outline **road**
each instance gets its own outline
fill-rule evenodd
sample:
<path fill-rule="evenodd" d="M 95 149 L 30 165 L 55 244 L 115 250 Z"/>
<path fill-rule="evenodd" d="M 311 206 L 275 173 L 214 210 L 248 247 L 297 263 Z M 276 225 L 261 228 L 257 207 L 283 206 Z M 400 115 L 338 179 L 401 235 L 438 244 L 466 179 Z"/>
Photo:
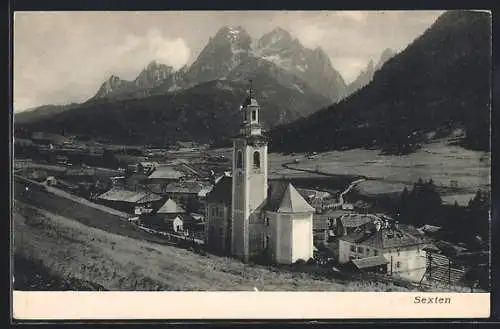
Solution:
<path fill-rule="evenodd" d="M 348 186 L 344 191 L 340 193 L 338 202 L 336 204 L 330 205 L 330 207 L 329 208 L 341 206 L 344 204 L 344 195 L 346 194 L 359 183 L 364 181 L 368 179 L 369 178 L 361 178 L 356 180 L 355 180 L 348 185 Z M 290 166 L 293 162 L 291 163 L 283 163 L 282 166 L 290 170 L 296 170 L 294 171 L 313 173 L 320 174 L 326 176 L 335 176 L 333 175 L 328 173 L 324 173 L 307 169 L 297 168 Z"/>
<path fill-rule="evenodd" d="M 359 183 L 366 180 L 367 179 L 359 179 L 350 183 L 350 184 L 341 194 L 340 192 L 339 198 L 338 205 L 340 205 L 344 204 L 344 195 L 346 194 Z"/>

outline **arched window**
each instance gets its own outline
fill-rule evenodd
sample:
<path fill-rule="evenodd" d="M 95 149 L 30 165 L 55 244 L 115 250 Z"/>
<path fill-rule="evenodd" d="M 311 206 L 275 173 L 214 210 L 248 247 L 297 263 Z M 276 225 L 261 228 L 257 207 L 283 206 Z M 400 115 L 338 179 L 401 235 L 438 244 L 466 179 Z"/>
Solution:
<path fill-rule="evenodd" d="M 258 111 L 254 110 L 252 112 L 252 121 L 256 121 L 257 119 L 257 112 Z"/>
<path fill-rule="evenodd" d="M 237 160 L 236 167 L 238 168 L 242 168 L 243 161 L 242 156 L 242 152 L 240 151 L 238 151 L 237 156 Z"/>
<path fill-rule="evenodd" d="M 255 151 L 253 155 L 253 167 L 256 168 L 260 168 L 260 153 L 257 151 Z"/>
<path fill-rule="evenodd" d="M 248 121 L 247 120 L 247 111 L 245 110 L 243 110 L 244 114 L 244 122 Z"/>

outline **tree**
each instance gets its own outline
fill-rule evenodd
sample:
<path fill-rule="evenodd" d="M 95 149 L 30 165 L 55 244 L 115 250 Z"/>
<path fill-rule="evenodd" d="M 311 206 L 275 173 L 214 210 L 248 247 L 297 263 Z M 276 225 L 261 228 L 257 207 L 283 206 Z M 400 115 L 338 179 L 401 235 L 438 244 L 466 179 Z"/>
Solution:
<path fill-rule="evenodd" d="M 487 240 L 489 237 L 490 216 L 489 215 L 490 199 L 489 194 L 482 191 L 478 190 L 474 198 L 469 201 L 468 209 L 471 226 L 472 231 L 479 235 L 484 239 Z"/>
<path fill-rule="evenodd" d="M 340 237 L 345 235 L 346 234 L 346 230 L 340 217 L 336 219 L 336 223 L 335 230 L 334 229 L 335 236 Z"/>
<path fill-rule="evenodd" d="M 408 209 L 408 205 L 410 194 L 407 187 L 405 187 L 401 195 L 399 205 L 399 213 L 406 213 Z"/>

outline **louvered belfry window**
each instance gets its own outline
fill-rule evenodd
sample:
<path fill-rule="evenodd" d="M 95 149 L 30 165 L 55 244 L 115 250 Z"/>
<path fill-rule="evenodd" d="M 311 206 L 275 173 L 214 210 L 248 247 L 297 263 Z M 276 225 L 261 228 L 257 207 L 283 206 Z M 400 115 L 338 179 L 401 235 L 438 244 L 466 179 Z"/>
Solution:
<path fill-rule="evenodd" d="M 253 167 L 256 168 L 260 168 L 260 153 L 257 151 L 255 151 L 253 155 Z"/>

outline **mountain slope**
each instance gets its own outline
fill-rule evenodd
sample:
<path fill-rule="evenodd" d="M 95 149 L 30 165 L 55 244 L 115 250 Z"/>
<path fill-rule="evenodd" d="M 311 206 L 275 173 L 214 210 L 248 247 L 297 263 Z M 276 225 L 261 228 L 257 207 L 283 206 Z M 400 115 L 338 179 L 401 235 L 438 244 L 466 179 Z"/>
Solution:
<path fill-rule="evenodd" d="M 329 58 L 321 48 L 309 49 L 305 47 L 287 31 L 277 28 L 264 35 L 258 40 L 252 40 L 251 36 L 240 26 L 224 26 L 210 39 L 191 66 L 175 71 L 172 67 L 152 61 L 134 81 L 126 81 L 113 76 L 103 83 L 94 98 L 123 99 L 160 94 L 176 90 L 189 88 L 198 84 L 224 78 L 235 68 L 252 60 L 257 57 L 268 61 L 303 80 L 309 85 L 309 89 L 315 94 L 319 94 L 328 98 L 333 102 L 337 102 L 344 96 L 346 85 L 340 73 L 333 68 Z"/>
<path fill-rule="evenodd" d="M 372 82 L 363 89 L 335 105 L 319 111 L 307 118 L 276 128 L 271 134 L 272 141 L 271 149 L 285 151 L 318 150 L 374 146 L 381 147 L 389 152 L 399 153 L 411 150 L 416 144 L 425 140 L 425 132 L 436 132 L 444 134 L 454 127 L 464 127 L 467 134 L 463 144 L 471 148 L 489 150 L 490 73 L 491 67 L 491 17 L 488 13 L 468 11 L 449 11 L 439 17 L 433 25 L 402 52 L 389 60 L 375 75 Z"/>
<path fill-rule="evenodd" d="M 52 116 L 63 112 L 72 108 L 75 108 L 80 105 L 77 103 L 73 103 L 65 105 L 45 105 L 23 111 L 15 114 L 14 118 L 15 124 L 20 123 L 25 123 Z"/>
<path fill-rule="evenodd" d="M 354 81 L 347 85 L 345 95 L 347 97 L 365 86 L 371 82 L 376 71 L 380 70 L 383 65 L 391 58 L 396 54 L 392 49 L 386 48 L 382 53 L 377 64 L 374 64 L 373 60 L 370 60 L 366 68 L 360 72 L 360 73 Z"/>
<path fill-rule="evenodd" d="M 344 96 L 346 85 L 340 73 L 333 68 L 330 59 L 323 50 L 319 47 L 313 50 L 305 47 L 287 31 L 278 27 L 260 38 L 254 51 L 255 55 L 271 62 L 299 77 L 305 81 L 314 92 L 329 98 L 333 102 L 337 102 Z"/>
<path fill-rule="evenodd" d="M 294 70 L 257 56 L 254 42 L 242 27 L 222 27 L 209 42 L 192 65 L 176 71 L 171 67 L 154 61 L 148 64 L 134 81 L 125 81 L 114 75 L 102 85 L 95 97 L 65 113 L 58 113 L 51 117 L 40 118 L 40 122 L 31 122 L 28 126 L 36 130 L 82 134 L 94 137 L 105 137 L 113 139 L 128 140 L 128 135 L 134 135 L 130 142 L 139 143 L 145 140 L 163 141 L 166 135 L 165 131 L 175 126 L 175 132 L 168 132 L 168 139 L 183 138 L 193 138 L 206 141 L 219 139 L 214 133 L 220 134 L 221 138 L 228 135 L 239 124 L 232 116 L 233 110 L 238 108 L 250 79 L 254 80 L 254 85 L 262 97 L 264 108 L 262 117 L 267 128 L 287 123 L 308 115 L 319 109 L 332 103 L 331 97 L 323 95 L 312 86 L 311 79 L 304 79 Z M 206 113 L 195 113 L 206 111 L 210 113 L 215 110 L 228 115 L 230 125 L 223 125 L 219 127 L 213 118 L 207 119 L 208 128 L 199 126 L 198 120 L 205 118 Z M 283 52 L 281 56 L 302 56 L 304 52 L 315 56 L 326 57 L 320 50 L 307 50 L 296 42 L 297 50 L 287 48 L 285 43 L 280 46 L 282 50 L 291 51 L 296 55 Z M 325 75 L 331 74 L 337 79 L 328 58 L 313 63 L 309 58 L 307 64 L 311 67 L 329 68 L 317 81 L 328 81 Z M 268 43 L 261 43 L 260 46 L 268 50 L 268 54 L 275 52 L 277 48 Z M 144 113 L 149 113 L 158 120 L 148 121 Z M 297 72 L 310 74 L 311 70 Z M 209 108 L 217 104 L 218 108 Z M 195 132 L 190 130 L 196 126 Z M 106 125 L 100 126 L 103 121 Z"/>
<path fill-rule="evenodd" d="M 27 130 L 77 134 L 83 137 L 100 137 L 114 142 L 132 144 L 153 144 L 162 145 L 181 140 L 192 140 L 219 143 L 238 131 L 240 122 L 239 106 L 244 98 L 248 85 L 248 81 L 215 80 L 173 93 L 142 98 L 109 102 L 101 100 L 84 104 L 75 109 L 61 113 L 52 117 L 20 125 Z M 303 116 L 311 109 L 317 109 L 329 103 L 328 99 L 318 95 L 313 98 L 300 92 L 277 83 L 275 79 L 264 70 L 256 73 L 253 77 L 259 88 L 255 91 L 262 107 L 261 118 L 266 128 L 272 127 L 278 122 L 289 122 Z"/>

